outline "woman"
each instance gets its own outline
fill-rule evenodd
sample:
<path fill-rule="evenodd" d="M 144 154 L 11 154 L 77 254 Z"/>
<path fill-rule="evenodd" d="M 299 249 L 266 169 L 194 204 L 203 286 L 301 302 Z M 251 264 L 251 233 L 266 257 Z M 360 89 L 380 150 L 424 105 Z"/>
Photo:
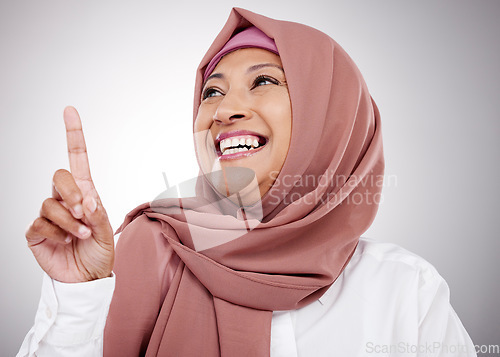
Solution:
<path fill-rule="evenodd" d="M 449 303 L 447 284 L 428 263 L 396 246 L 359 238 L 374 219 L 379 201 L 384 164 L 378 111 L 356 66 L 340 46 L 323 33 L 303 25 L 274 20 L 236 8 L 200 64 L 195 90 L 194 125 L 196 151 L 201 170 L 194 198 L 169 198 L 167 193 L 129 213 L 121 228 L 115 263 L 112 234 L 106 215 L 91 180 L 78 113 L 69 107 L 65 112 L 71 172 L 58 171 L 54 177 L 54 198 L 44 202 L 40 216 L 26 234 L 33 253 L 50 278 L 46 277 L 36 324 L 27 337 L 18 355 L 99 355 L 114 356 L 158 355 L 163 356 L 352 356 L 374 354 L 475 356 L 472 343 Z"/>

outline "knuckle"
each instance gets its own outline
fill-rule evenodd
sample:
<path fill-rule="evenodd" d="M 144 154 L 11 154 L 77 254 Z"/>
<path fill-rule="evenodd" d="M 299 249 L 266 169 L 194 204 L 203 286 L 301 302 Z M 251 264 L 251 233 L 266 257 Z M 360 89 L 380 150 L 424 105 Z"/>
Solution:
<path fill-rule="evenodd" d="M 48 198 L 43 201 L 40 213 L 43 214 L 44 214 L 50 210 L 53 207 L 54 203 L 54 199 L 50 198 Z"/>
<path fill-rule="evenodd" d="M 65 169 L 60 169 L 56 170 L 53 176 L 54 181 L 59 178 L 67 174 L 69 172 Z"/>
<path fill-rule="evenodd" d="M 32 224 L 31 226 L 31 230 L 32 230 L 35 232 L 40 232 L 42 229 L 44 225 L 44 221 L 43 219 L 39 217 L 40 218 L 35 219 Z"/>

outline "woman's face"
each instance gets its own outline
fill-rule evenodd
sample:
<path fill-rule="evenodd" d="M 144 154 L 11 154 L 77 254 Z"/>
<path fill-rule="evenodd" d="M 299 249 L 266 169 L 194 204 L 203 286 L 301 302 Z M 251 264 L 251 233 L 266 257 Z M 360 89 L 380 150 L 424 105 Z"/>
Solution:
<path fill-rule="evenodd" d="M 195 133 L 209 130 L 208 134 L 201 139 L 207 141 L 205 145 L 197 143 L 196 147 L 198 158 L 202 167 L 214 167 L 214 162 L 203 162 L 217 159 L 222 169 L 229 167 L 242 167 L 251 169 L 255 172 L 261 196 L 265 194 L 272 185 L 285 160 L 290 143 L 292 119 L 290 98 L 280 57 L 266 50 L 255 48 L 247 48 L 234 51 L 224 56 L 207 79 L 202 91 L 201 101 L 194 127 Z M 217 154 L 211 154 L 203 151 L 214 151 L 213 145 Z"/>

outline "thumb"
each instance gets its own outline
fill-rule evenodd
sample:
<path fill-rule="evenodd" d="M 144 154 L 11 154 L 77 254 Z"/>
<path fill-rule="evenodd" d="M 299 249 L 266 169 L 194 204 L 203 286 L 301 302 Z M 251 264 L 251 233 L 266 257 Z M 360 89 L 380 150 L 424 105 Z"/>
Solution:
<path fill-rule="evenodd" d="M 85 218 L 86 223 L 92 231 L 94 238 L 99 242 L 106 244 L 114 244 L 113 237 L 113 231 L 111 226 L 106 212 L 99 199 L 97 199 L 92 195 L 88 195 L 83 200 L 83 207 Z"/>

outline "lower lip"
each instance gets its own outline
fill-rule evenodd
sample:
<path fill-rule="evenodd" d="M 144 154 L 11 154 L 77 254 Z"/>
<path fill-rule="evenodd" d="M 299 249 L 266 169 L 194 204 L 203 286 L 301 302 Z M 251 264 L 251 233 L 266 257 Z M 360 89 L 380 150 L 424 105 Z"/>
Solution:
<path fill-rule="evenodd" d="M 234 160 L 243 158 L 254 155 L 264 148 L 267 144 L 266 142 L 266 145 L 260 147 L 256 149 L 245 151 L 235 153 L 226 155 L 221 155 L 217 158 L 221 161 L 226 160 Z"/>

